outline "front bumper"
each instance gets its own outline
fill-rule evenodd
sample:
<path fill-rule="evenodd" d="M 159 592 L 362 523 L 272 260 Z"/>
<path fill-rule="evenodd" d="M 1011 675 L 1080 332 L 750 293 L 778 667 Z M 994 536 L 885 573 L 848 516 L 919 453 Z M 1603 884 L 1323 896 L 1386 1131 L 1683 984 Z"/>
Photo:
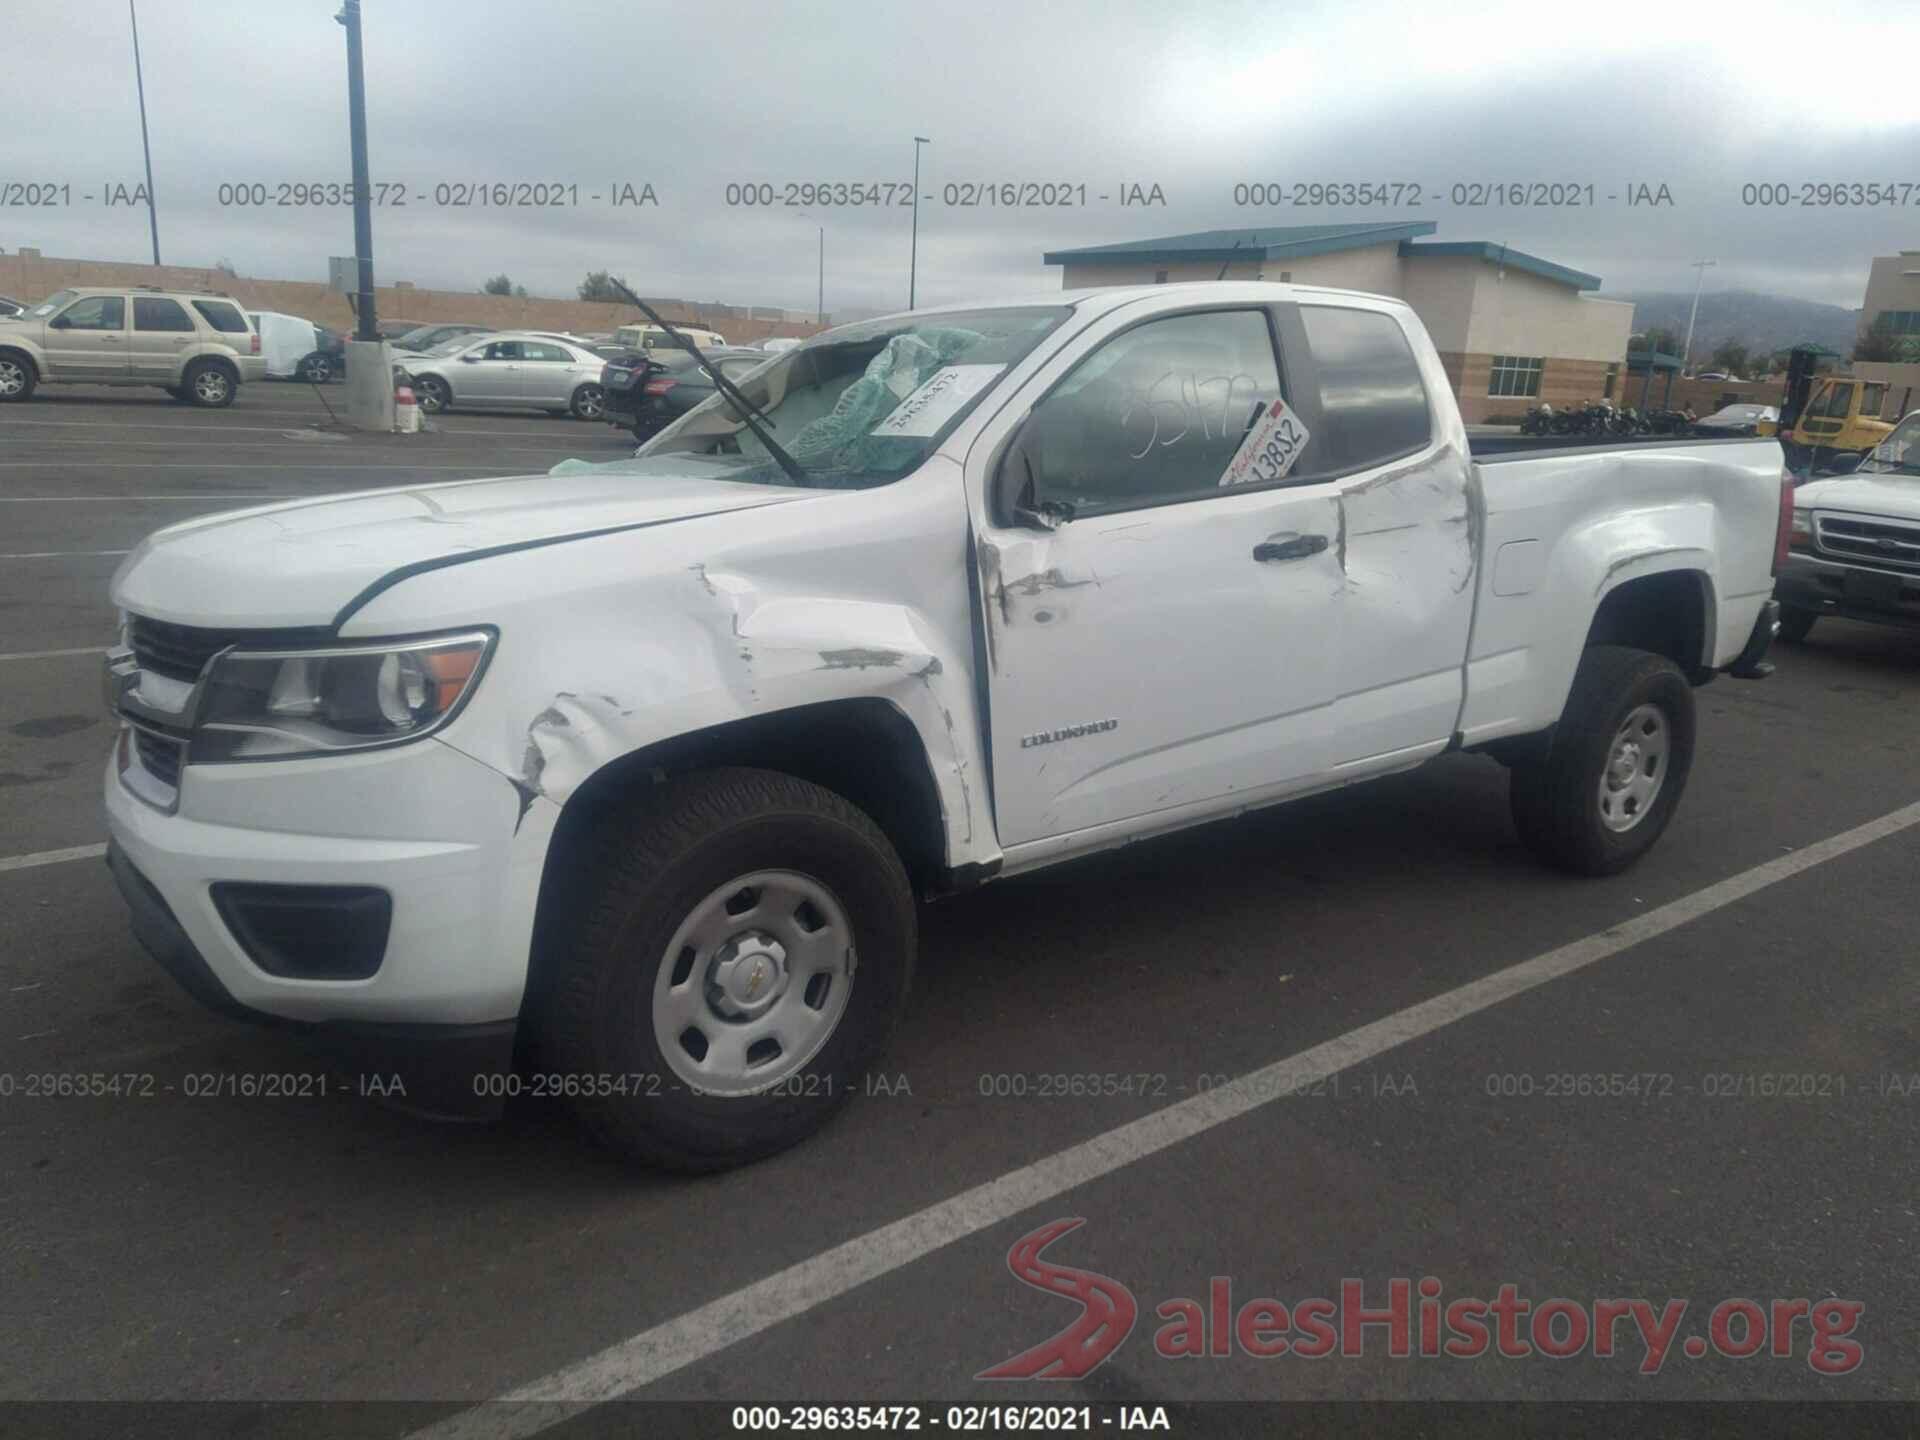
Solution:
<path fill-rule="evenodd" d="M 110 760 L 103 781 L 109 839 L 157 891 L 223 988 L 240 1006 L 287 1020 L 446 1024 L 492 1023 L 517 1016 L 525 982 L 545 841 L 558 807 L 537 797 L 528 805 L 509 779 L 432 737 L 410 745 L 313 759 L 185 766 L 170 814 L 135 791 L 153 792 L 137 760 L 126 775 Z M 213 889 L 222 882 L 274 886 L 373 887 L 392 897 L 385 949 L 371 975 L 349 979 L 304 978 L 269 972 L 254 961 L 222 915 Z"/>
<path fill-rule="evenodd" d="M 357 1071 L 359 1088 L 393 1107 L 436 1120 L 488 1120 L 499 1113 L 504 1087 L 488 1081 L 511 1070 L 518 1026 L 514 1020 L 474 1025 L 417 1025 L 343 1021 L 303 1024 L 247 1007 L 236 1000 L 186 932 L 159 891 L 115 842 L 109 844 L 106 862 L 130 910 L 135 939 L 195 1000 L 227 1017 L 281 1027 L 309 1039 L 329 1062 Z"/>
<path fill-rule="evenodd" d="M 1920 576 L 1835 562 L 1795 551 L 1777 578 L 1774 595 L 1781 605 L 1823 616 L 1835 616 L 1911 629 L 1920 629 Z"/>

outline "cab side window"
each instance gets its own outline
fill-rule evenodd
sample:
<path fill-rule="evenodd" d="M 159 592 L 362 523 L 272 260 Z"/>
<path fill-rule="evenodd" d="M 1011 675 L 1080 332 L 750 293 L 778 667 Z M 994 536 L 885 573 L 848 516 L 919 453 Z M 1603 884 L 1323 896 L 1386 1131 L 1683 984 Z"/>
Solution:
<path fill-rule="evenodd" d="M 559 346 L 534 342 L 521 342 L 521 358 L 528 361 L 571 363 L 572 358 L 570 354 Z"/>
<path fill-rule="evenodd" d="M 1066 376 L 1034 408 L 1023 449 L 1032 469 L 1033 503 L 1086 515 L 1138 509 L 1220 494 L 1221 480 L 1260 408 L 1281 397 L 1280 377 L 1269 319 L 1262 309 L 1199 312 L 1152 321 L 1115 335 Z"/>
<path fill-rule="evenodd" d="M 55 322 L 56 328 L 95 331 L 121 331 L 125 324 L 125 302 L 121 296 L 93 296 L 81 299 L 62 312 Z"/>
<path fill-rule="evenodd" d="M 490 361 L 517 361 L 523 358 L 523 348 L 521 342 L 492 342 L 486 346 L 481 358 Z"/>

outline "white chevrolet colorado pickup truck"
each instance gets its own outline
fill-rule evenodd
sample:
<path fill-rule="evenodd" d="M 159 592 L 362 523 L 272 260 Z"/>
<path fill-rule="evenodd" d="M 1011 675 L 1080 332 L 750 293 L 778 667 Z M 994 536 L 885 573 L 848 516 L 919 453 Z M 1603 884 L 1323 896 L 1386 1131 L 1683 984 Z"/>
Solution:
<path fill-rule="evenodd" d="M 690 413 L 628 461 L 270 505 L 192 520 L 148 538 L 112 582 L 126 634 L 108 659 L 108 700 L 124 721 L 104 785 L 112 866 L 144 944 L 198 997 L 228 1012 L 297 1025 L 368 1055 L 404 1057 L 407 1102 L 426 1111 L 479 1112 L 524 1081 L 574 1099 L 593 1134 L 635 1157 L 696 1170 L 763 1156 L 806 1135 L 860 1082 L 902 1010 L 915 957 L 917 900 L 1131 841 L 1407 768 L 1452 749 L 1489 753 L 1509 766 L 1517 830 L 1547 859 L 1584 874 L 1618 871 L 1651 848 L 1681 799 L 1695 740 L 1692 688 L 1721 672 L 1763 675 L 1790 508 L 1777 442 L 1715 441 L 1473 457 L 1439 354 L 1404 304 L 1356 293 L 1266 283 L 1110 288 L 1027 302 L 915 312 L 823 333 Z"/>

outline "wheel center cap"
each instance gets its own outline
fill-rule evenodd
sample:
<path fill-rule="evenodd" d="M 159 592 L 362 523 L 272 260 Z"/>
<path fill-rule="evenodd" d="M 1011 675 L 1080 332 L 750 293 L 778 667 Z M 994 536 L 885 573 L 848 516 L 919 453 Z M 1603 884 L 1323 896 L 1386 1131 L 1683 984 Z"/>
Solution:
<path fill-rule="evenodd" d="M 709 973 L 708 998 L 714 1010 L 725 1019 L 742 1020 L 756 1017 L 771 1008 L 785 991 L 789 974 L 785 949 L 775 938 L 761 931 L 746 931 L 727 940 L 716 954 Z"/>
<path fill-rule="evenodd" d="M 1625 785 L 1638 774 L 1641 763 L 1641 749 L 1636 743 L 1626 742 L 1619 747 L 1609 768 L 1609 778 L 1616 785 Z"/>

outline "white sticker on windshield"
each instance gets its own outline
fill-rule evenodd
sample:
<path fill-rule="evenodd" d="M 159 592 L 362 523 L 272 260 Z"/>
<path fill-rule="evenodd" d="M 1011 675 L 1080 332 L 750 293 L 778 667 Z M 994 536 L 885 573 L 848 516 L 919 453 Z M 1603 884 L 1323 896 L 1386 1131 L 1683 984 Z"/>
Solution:
<path fill-rule="evenodd" d="M 964 364 L 943 367 L 909 395 L 891 412 L 874 426 L 870 433 L 875 435 L 924 437 L 933 435 L 966 404 L 981 392 L 1005 367 L 998 364 Z"/>
<path fill-rule="evenodd" d="M 1310 439 L 1308 430 L 1282 400 L 1277 398 L 1262 409 L 1218 483 L 1222 487 L 1246 484 L 1272 483 L 1284 478 L 1291 470 Z"/>

